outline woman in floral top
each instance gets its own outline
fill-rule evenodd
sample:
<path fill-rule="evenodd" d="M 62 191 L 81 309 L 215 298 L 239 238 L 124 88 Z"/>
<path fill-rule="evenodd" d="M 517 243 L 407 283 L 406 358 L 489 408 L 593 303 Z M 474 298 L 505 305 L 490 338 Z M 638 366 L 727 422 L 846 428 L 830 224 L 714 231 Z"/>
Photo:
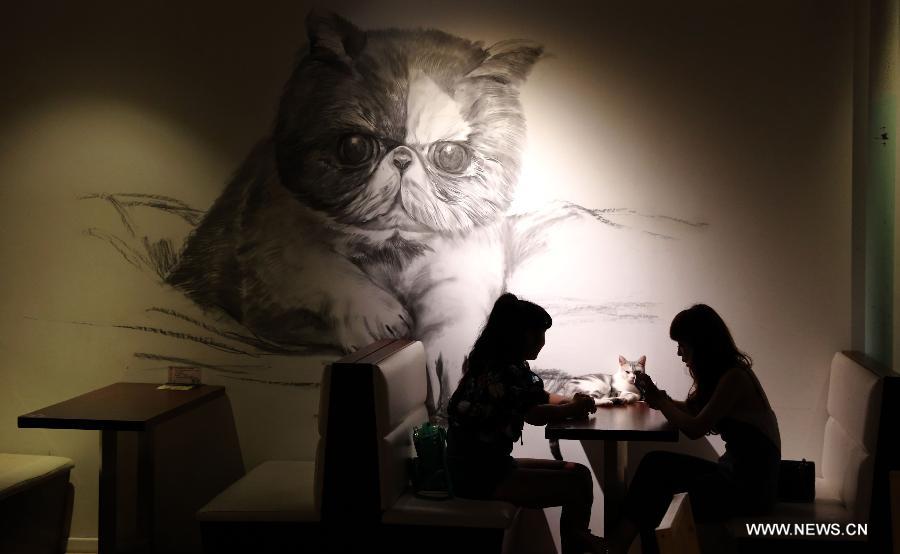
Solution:
<path fill-rule="evenodd" d="M 511 458 L 513 443 L 520 440 L 524 423 L 539 425 L 571 418 L 582 418 L 596 410 L 593 399 L 581 393 L 569 398 L 545 392 L 542 379 L 530 370 L 527 360 L 534 360 L 544 345 L 545 333 L 553 321 L 543 308 L 507 293 L 496 301 L 486 324 L 468 357 L 465 372 L 449 403 L 448 462 L 455 493 L 460 497 L 500 500 L 531 508 L 562 506 L 560 525 L 563 554 L 605 551 L 603 541 L 590 534 L 588 527 L 592 502 L 593 483 L 590 469 L 580 464 L 555 460 Z"/>

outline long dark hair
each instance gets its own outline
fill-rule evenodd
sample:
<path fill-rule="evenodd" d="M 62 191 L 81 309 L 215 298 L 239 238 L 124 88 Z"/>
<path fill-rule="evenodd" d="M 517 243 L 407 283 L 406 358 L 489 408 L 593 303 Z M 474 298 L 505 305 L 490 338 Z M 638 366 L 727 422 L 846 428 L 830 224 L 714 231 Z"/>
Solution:
<path fill-rule="evenodd" d="M 672 340 L 685 344 L 693 349 L 691 364 L 689 371 L 694 382 L 686 400 L 688 407 L 697 413 L 706 405 L 723 374 L 731 368 L 752 369 L 752 359 L 745 353 L 739 350 L 726 324 L 719 314 L 709 306 L 704 304 L 697 304 L 678 313 L 671 323 L 669 335 Z"/>
<path fill-rule="evenodd" d="M 485 325 L 468 356 L 468 366 L 467 375 L 476 375 L 491 363 L 508 363 L 521 361 L 515 358 L 520 355 L 525 332 L 529 330 L 547 330 L 552 324 L 552 318 L 544 308 L 531 302 L 517 298 L 514 294 L 505 293 L 496 300 Z"/>

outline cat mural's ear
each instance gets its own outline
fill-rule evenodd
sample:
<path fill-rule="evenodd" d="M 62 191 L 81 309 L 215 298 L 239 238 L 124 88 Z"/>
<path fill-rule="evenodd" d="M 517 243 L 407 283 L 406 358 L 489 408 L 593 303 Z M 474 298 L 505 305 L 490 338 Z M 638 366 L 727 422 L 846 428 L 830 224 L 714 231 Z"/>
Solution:
<path fill-rule="evenodd" d="M 620 354 L 618 359 L 620 365 L 625 365 L 627 362 L 626 358 L 625 358 L 621 355 Z"/>
<path fill-rule="evenodd" d="M 336 57 L 349 65 L 352 61 L 362 50 L 366 43 L 366 33 L 348 21 L 331 12 L 314 9 L 307 15 L 306 24 L 311 54 L 316 55 L 323 55 L 329 57 Z"/>
<path fill-rule="evenodd" d="M 638 364 L 642 366 L 645 366 L 646 364 L 646 356 L 641 356 L 638 360 Z"/>
<path fill-rule="evenodd" d="M 490 78 L 505 84 L 518 84 L 524 81 L 534 64 L 543 54 L 543 46 L 527 40 L 507 40 L 495 44 L 485 49 L 486 57 L 479 66 L 468 73 L 467 77 L 483 77 Z"/>

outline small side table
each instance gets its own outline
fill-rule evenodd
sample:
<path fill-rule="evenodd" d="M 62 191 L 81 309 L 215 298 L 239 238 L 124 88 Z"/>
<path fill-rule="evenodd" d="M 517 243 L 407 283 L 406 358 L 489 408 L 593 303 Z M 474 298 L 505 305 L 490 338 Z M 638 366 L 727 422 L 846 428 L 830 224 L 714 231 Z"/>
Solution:
<path fill-rule="evenodd" d="M 156 553 L 154 541 L 156 536 L 154 499 L 156 474 L 154 444 L 156 426 L 219 400 L 227 404 L 224 387 L 203 385 L 187 391 L 157 390 L 158 384 L 120 382 L 110 385 L 18 417 L 19 428 L 76 429 L 101 431 L 101 464 L 99 490 L 99 554 L 118 554 L 120 546 L 117 535 L 121 506 L 117 506 L 119 473 L 118 446 L 120 432 L 137 432 L 137 531 L 140 542 L 133 550 Z M 221 489 L 243 474 L 243 464 L 238 450 L 222 461 L 230 469 L 222 480 Z M 228 424 L 235 437 L 233 420 Z M 230 404 L 226 411 L 230 415 Z"/>

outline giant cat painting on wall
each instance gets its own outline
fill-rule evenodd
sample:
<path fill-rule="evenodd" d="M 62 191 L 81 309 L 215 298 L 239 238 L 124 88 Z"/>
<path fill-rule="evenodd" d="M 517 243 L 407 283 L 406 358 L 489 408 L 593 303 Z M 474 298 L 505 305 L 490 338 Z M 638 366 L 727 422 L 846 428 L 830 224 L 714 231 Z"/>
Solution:
<path fill-rule="evenodd" d="M 518 180 L 525 137 L 525 122 L 518 91 L 542 53 L 541 45 L 513 39 L 489 47 L 436 30 L 362 30 L 335 14 L 312 12 L 307 19 L 309 45 L 286 84 L 272 133 L 257 145 L 187 239 L 178 256 L 167 254 L 156 262 L 159 275 L 210 313 L 233 319 L 269 345 L 329 345 L 348 352 L 381 338 L 408 336 L 424 341 L 428 357 L 429 404 L 434 414 L 441 412 L 461 373 L 462 364 L 495 298 L 502 293 L 515 269 L 541 245 L 541 234 L 558 222 L 573 217 L 585 217 L 612 225 L 606 216 L 616 210 L 590 210 L 564 201 L 527 214 L 508 214 Z M 165 248 L 149 252 L 158 257 Z M 159 198 L 145 205 L 159 206 Z"/>
<path fill-rule="evenodd" d="M 503 215 L 511 200 L 517 177 L 525 129 L 517 89 L 541 53 L 541 47 L 524 42 L 504 42 L 489 49 L 438 31 L 362 31 L 338 16 L 314 13 L 307 19 L 310 47 L 286 85 L 273 134 L 258 145 L 188 241 L 168 280 L 204 306 L 219 307 L 261 336 L 280 343 L 330 343 L 351 351 L 380 338 L 410 335 L 425 342 L 430 367 L 440 369 L 445 383 L 460 371 L 463 358 L 494 299 L 502 292 L 509 269 L 510 225 Z"/>

